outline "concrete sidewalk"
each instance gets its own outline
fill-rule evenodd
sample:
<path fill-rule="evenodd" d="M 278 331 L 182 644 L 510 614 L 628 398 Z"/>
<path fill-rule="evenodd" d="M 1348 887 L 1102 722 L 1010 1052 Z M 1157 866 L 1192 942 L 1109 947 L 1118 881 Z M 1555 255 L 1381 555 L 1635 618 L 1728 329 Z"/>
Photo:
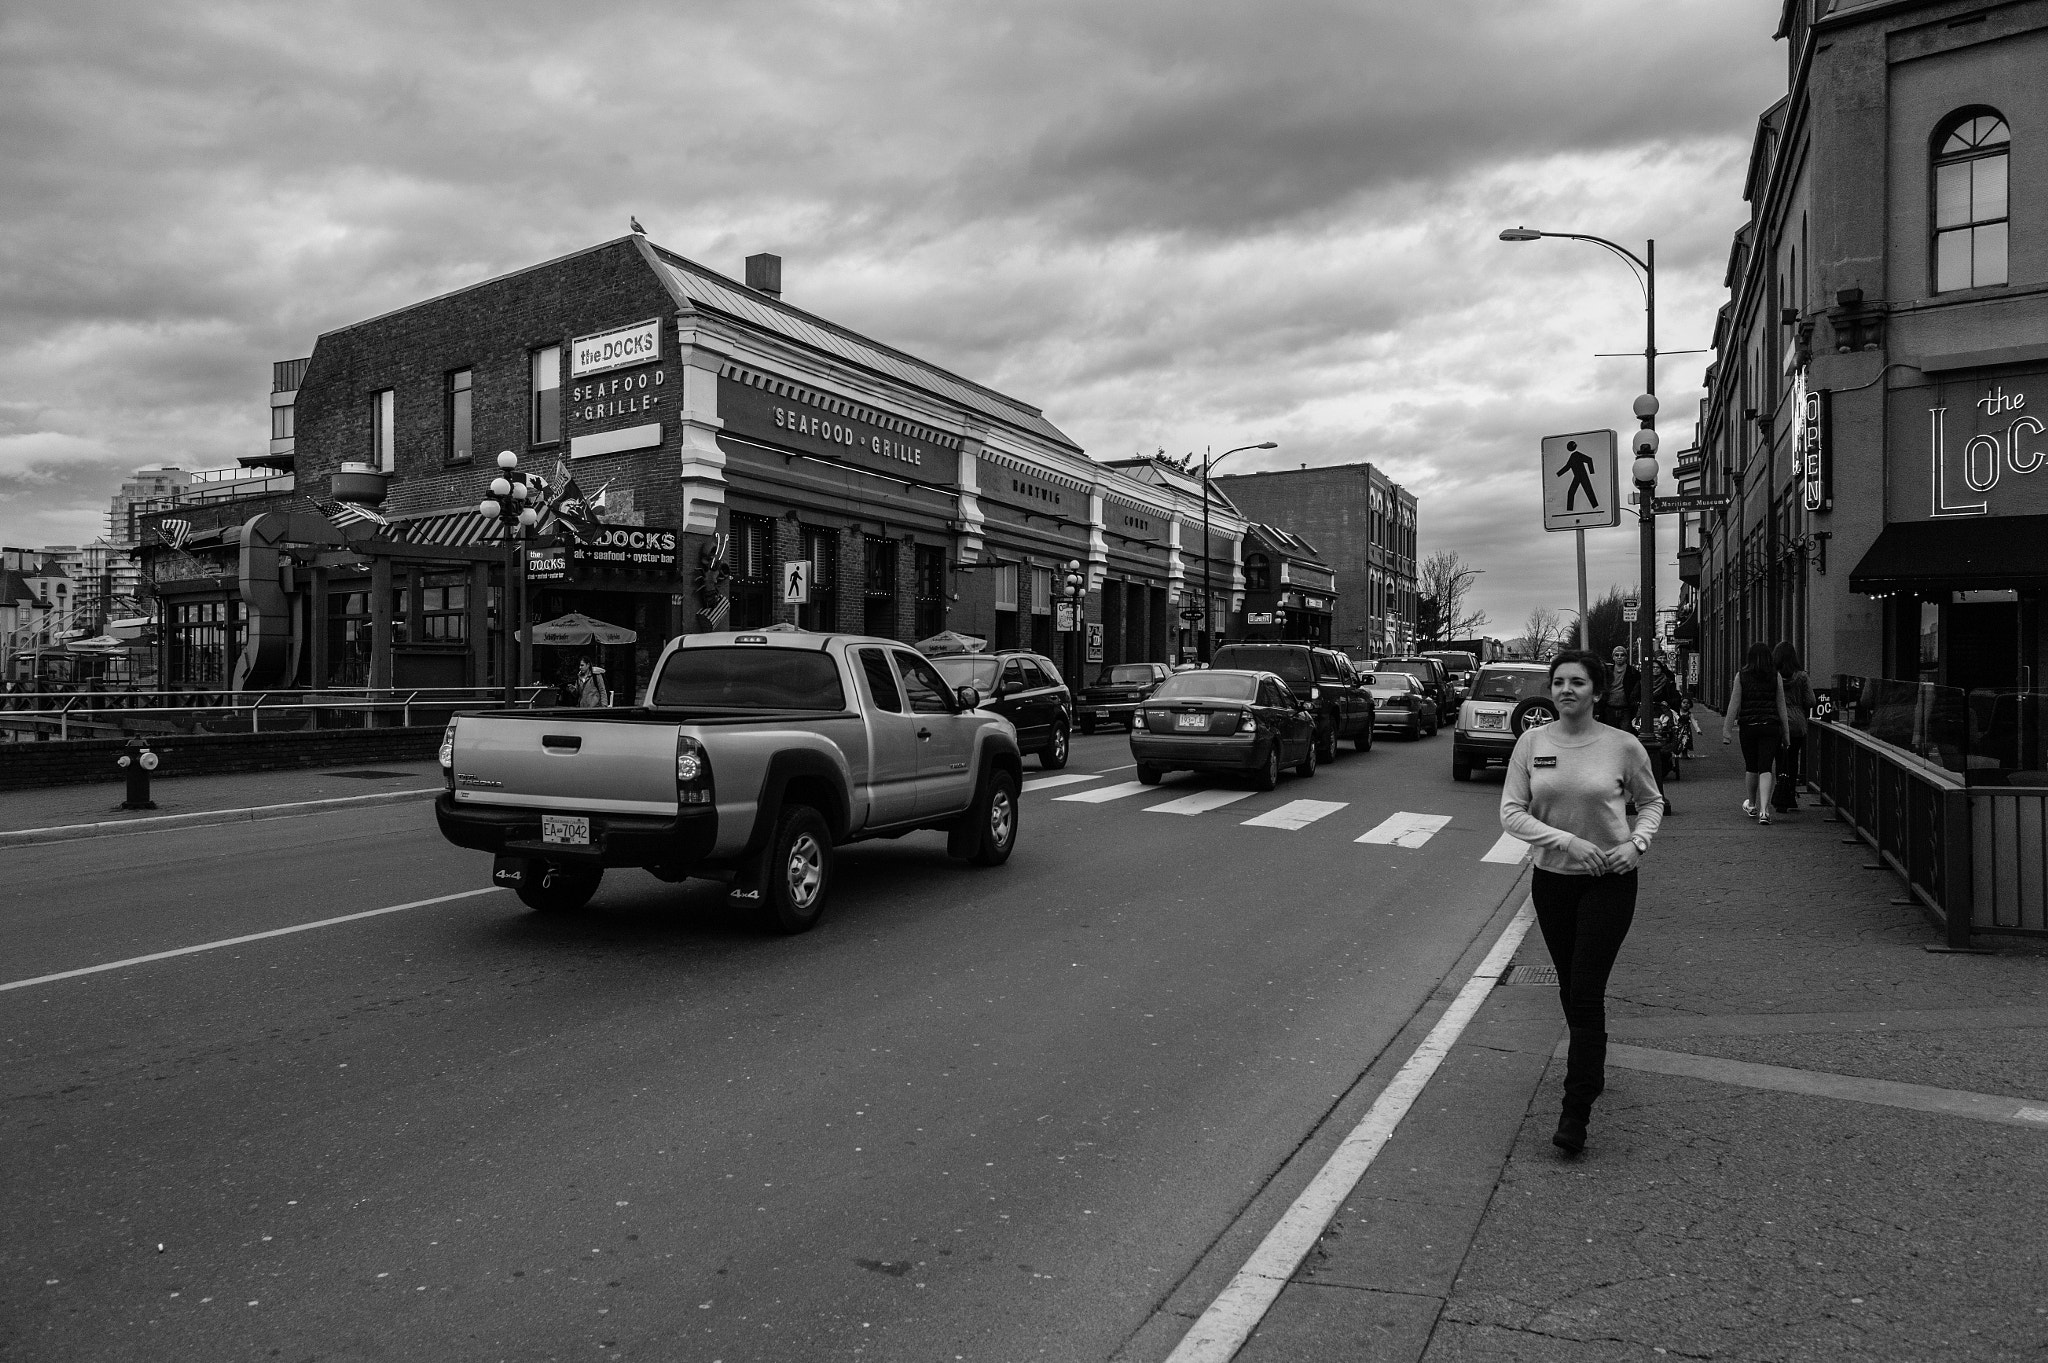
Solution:
<path fill-rule="evenodd" d="M 322 808 L 348 808 L 321 802 L 349 800 L 358 805 L 371 802 L 360 797 L 401 797 L 416 791 L 424 799 L 441 789 L 441 775 L 434 761 L 373 763 L 315 771 L 279 771 L 166 778 L 151 783 L 156 810 L 126 811 L 119 808 L 125 793 L 124 783 L 73 784 L 0 792 L 0 844 L 48 841 L 125 830 L 120 826 L 164 827 L 248 817 L 238 811 L 307 812 Z M 176 822 L 150 824 L 151 819 Z"/>
<path fill-rule="evenodd" d="M 1718 742 L 1718 718 L 1701 711 L 1706 737 L 1671 792 L 1678 806 L 1645 866 L 1642 903 L 1610 986 L 1611 1063 L 1585 1155 L 1567 1160 L 1549 1144 L 1561 1093 L 1563 1028 L 1554 985 L 1516 980 L 1550 963 L 1533 928 L 1508 979 L 1486 1005 L 1242 1351 L 1242 1363 L 1316 1360 L 2007 1359 L 2048 1353 L 2048 943 L 1991 937 L 1995 956 L 1929 954 L 1941 939 L 1886 870 L 1811 798 L 1767 829 L 1742 817 L 1740 761 Z"/>

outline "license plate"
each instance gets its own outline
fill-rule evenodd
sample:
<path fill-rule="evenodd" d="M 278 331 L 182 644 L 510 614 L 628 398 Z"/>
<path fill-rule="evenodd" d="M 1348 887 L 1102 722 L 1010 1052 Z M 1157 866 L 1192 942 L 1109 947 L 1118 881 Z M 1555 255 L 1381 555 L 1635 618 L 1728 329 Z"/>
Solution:
<path fill-rule="evenodd" d="M 1180 730 L 1206 731 L 1209 726 L 1209 716 L 1205 713 L 1182 713 L 1175 716 L 1175 729 Z"/>
<path fill-rule="evenodd" d="M 544 815 L 542 819 L 542 841 L 548 843 L 588 846 L 590 842 L 590 822 L 588 817 Z"/>
<path fill-rule="evenodd" d="M 1475 728 L 1500 730 L 1506 728 L 1506 716 L 1496 713 L 1481 713 L 1475 716 Z"/>

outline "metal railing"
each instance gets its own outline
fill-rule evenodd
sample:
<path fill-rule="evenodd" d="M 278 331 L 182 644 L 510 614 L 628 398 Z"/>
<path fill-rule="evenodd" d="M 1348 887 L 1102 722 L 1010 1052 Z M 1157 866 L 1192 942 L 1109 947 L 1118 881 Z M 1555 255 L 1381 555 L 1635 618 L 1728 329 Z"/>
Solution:
<path fill-rule="evenodd" d="M 252 733 L 378 727 L 381 716 L 395 716 L 400 726 L 442 722 L 455 711 L 505 708 L 503 688 L 363 688 L 285 689 L 254 694 L 222 691 L 110 691 L 59 693 L 33 692 L 0 694 L 0 742 L 242 732 Z M 528 706 L 555 688 L 536 684 L 516 688 L 514 706 Z"/>

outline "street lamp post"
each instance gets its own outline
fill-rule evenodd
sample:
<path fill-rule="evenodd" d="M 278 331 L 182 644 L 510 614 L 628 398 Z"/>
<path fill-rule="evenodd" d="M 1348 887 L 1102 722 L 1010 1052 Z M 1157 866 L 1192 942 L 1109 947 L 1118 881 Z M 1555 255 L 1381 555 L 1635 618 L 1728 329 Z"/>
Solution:
<path fill-rule="evenodd" d="M 1553 237 L 1588 242 L 1605 248 L 1639 273 L 1646 306 L 1645 389 L 1632 406 L 1640 424 L 1631 441 L 1636 456 L 1631 471 L 1639 496 L 1640 606 L 1638 616 L 1642 662 L 1646 669 L 1655 641 L 1656 527 L 1654 501 L 1659 468 L 1655 456 L 1658 447 L 1656 382 L 1655 239 L 1647 240 L 1645 255 L 1640 257 L 1611 240 L 1589 234 L 1548 232 L 1518 227 L 1501 231 L 1500 240 L 1514 242 Z M 1647 683 L 1641 689 L 1640 727 L 1643 734 L 1652 732 L 1655 706 Z"/>
<path fill-rule="evenodd" d="M 1277 449 L 1277 442 L 1268 441 L 1229 449 L 1206 460 L 1202 466 L 1203 518 L 1204 598 L 1202 604 L 1200 660 L 1205 663 L 1210 661 L 1213 650 L 1213 629 L 1212 546 L 1210 528 L 1210 473 L 1216 463 L 1234 453 L 1252 449 Z"/>
<path fill-rule="evenodd" d="M 526 587 L 522 541 L 540 519 L 537 509 L 531 505 L 532 492 L 525 475 L 518 472 L 518 456 L 507 449 L 496 456 L 499 473 L 488 485 L 488 496 L 477 505 L 477 513 L 487 521 L 497 523 L 505 537 L 507 546 L 505 609 L 508 628 L 505 679 L 505 702 L 508 707 L 517 703 L 517 687 L 526 683 L 531 673 L 531 640 L 520 636 L 525 627 Z M 513 664 L 516 649 L 516 671 Z"/>

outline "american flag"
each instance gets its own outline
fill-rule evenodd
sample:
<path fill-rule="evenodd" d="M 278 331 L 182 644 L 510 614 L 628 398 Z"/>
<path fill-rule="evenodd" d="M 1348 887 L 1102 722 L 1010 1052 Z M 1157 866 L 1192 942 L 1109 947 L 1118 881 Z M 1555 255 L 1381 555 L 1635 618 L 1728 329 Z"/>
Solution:
<path fill-rule="evenodd" d="M 367 522 L 383 526 L 389 526 L 389 520 L 379 513 L 358 505 L 340 503 L 330 499 L 314 498 L 313 502 L 325 517 L 338 528 L 344 528 L 348 525 Z"/>
<path fill-rule="evenodd" d="M 159 532 L 173 550 L 180 550 L 192 531 L 192 525 L 188 520 L 167 518 L 159 521 Z"/>

